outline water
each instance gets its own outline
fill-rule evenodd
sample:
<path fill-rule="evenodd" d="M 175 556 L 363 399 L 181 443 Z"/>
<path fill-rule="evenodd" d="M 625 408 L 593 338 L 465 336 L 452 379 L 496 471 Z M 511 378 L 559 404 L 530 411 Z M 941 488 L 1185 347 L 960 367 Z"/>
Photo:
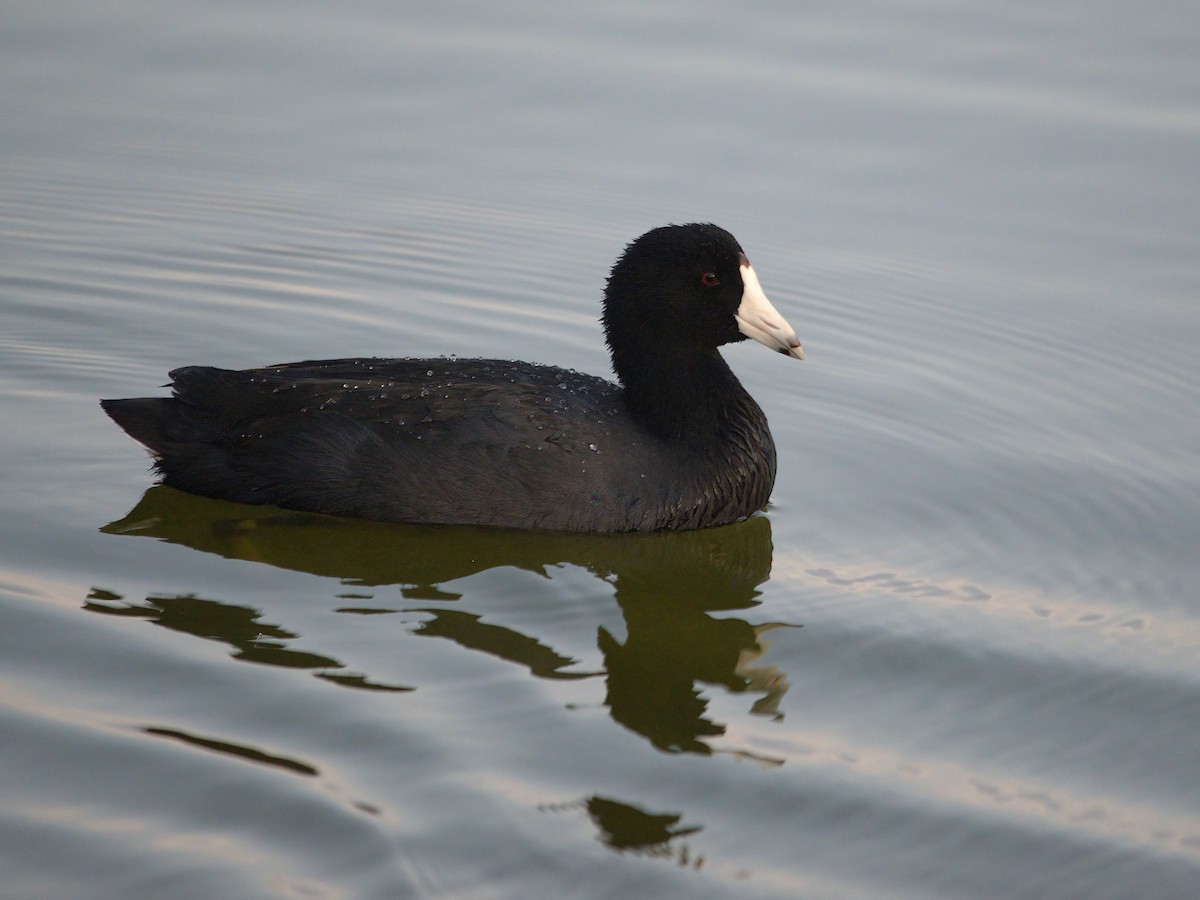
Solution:
<path fill-rule="evenodd" d="M 1200 562 L 1200 414 L 1195 349 L 1200 343 L 1198 17 L 1192 6 L 872 4 L 821 12 L 765 4 L 549 5 L 330 9 L 318 4 L 12 4 L 0 27 L 0 464 L 4 483 L 0 576 L 0 894 L 6 897 L 799 896 L 1194 897 L 1200 878 Z M 658 223 L 701 219 L 731 228 L 807 349 L 803 364 L 742 344 L 726 355 L 772 421 L 780 475 L 768 515 L 712 533 L 606 538 L 511 534 L 332 521 L 208 501 L 152 486 L 144 454 L 102 416 L 97 399 L 157 393 L 169 367 L 198 362 L 235 366 L 346 355 L 514 356 L 606 374 L 597 305 L 606 270 L 626 241 Z"/>

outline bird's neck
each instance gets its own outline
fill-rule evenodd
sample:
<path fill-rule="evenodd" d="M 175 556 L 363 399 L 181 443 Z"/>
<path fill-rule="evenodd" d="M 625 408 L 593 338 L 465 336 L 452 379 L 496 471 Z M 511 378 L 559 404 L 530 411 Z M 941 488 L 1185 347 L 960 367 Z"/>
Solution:
<path fill-rule="evenodd" d="M 636 365 L 621 365 L 625 361 L 614 358 L 614 367 L 625 389 L 626 403 L 632 415 L 642 426 L 664 440 L 713 447 L 714 439 L 728 433 L 731 428 L 750 420 L 755 426 L 764 415 L 717 351 L 713 351 L 640 356 Z"/>

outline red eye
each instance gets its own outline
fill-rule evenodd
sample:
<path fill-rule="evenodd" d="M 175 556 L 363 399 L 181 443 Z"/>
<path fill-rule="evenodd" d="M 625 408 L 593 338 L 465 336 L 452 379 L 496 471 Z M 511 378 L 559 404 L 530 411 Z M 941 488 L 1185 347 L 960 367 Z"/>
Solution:
<path fill-rule="evenodd" d="M 705 272 L 700 279 L 701 284 L 706 287 L 715 287 L 721 282 L 715 272 Z"/>

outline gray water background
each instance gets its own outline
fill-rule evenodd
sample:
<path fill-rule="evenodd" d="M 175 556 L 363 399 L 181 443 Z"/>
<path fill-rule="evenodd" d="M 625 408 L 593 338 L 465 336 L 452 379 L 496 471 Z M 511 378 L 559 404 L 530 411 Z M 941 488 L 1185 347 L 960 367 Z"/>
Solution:
<path fill-rule="evenodd" d="M 7 3 L 0 12 L 0 790 L 0 897 L 760 896 L 765 897 L 1192 897 L 1200 883 L 1200 251 L 1200 11 L 1192 4 L 869 3 L 827 8 L 760 3 L 556 4 Z M 519 357 L 607 374 L 597 303 L 608 267 L 627 241 L 659 223 L 711 219 L 735 232 L 809 355 L 801 364 L 740 344 L 725 355 L 767 413 L 779 448 L 779 478 L 767 516 L 705 534 L 605 540 L 324 522 L 152 490 L 145 455 L 100 413 L 99 397 L 157 394 L 170 367 L 372 355 Z"/>

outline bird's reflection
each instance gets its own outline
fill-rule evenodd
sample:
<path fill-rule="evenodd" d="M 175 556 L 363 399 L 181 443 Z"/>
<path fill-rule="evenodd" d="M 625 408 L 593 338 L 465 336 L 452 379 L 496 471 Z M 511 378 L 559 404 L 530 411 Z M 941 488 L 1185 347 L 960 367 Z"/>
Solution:
<path fill-rule="evenodd" d="M 683 814 L 647 812 L 636 805 L 597 795 L 592 795 L 582 800 L 565 804 L 544 804 L 539 807 L 542 811 L 558 813 L 583 810 L 597 828 L 598 838 L 605 846 L 619 853 L 674 859 L 681 865 L 699 868 L 703 865 L 703 857 L 692 858 L 687 844 L 677 844 L 678 839 L 699 833 L 703 829 L 699 826 L 680 826 Z"/>
<path fill-rule="evenodd" d="M 110 615 L 146 619 L 171 630 L 225 643 L 233 648 L 233 657 L 240 660 L 297 669 L 314 670 L 317 676 L 340 685 L 371 690 L 407 691 L 413 688 L 372 682 L 364 676 L 340 673 L 343 665 L 334 658 L 293 648 L 286 643 L 299 635 L 272 624 L 260 621 L 260 613 L 250 608 L 197 597 L 190 594 L 147 597 L 142 605 L 127 604 L 121 596 L 110 591 L 93 589 L 85 600 L 84 609 Z"/>
<path fill-rule="evenodd" d="M 541 678 L 605 677 L 607 705 L 614 719 L 666 752 L 712 753 L 709 740 L 724 733 L 724 725 L 708 717 L 702 684 L 757 696 L 750 711 L 775 717 L 787 684 L 784 674 L 760 661 L 765 651 L 764 633 L 783 623 L 752 624 L 734 616 L 712 614 L 756 607 L 759 587 L 769 576 L 772 550 L 769 520 L 758 516 L 736 525 L 696 532 L 599 536 L 388 524 L 342 519 L 215 501 L 153 486 L 127 516 L 102 528 L 105 533 L 147 536 L 236 559 L 251 560 L 338 579 L 350 586 L 398 585 L 404 599 L 423 603 L 403 610 L 429 614 L 413 633 L 443 639 L 518 665 Z M 603 673 L 573 671 L 576 660 L 555 650 L 544 638 L 485 622 L 481 613 L 428 605 L 429 601 L 455 601 L 460 595 L 444 592 L 440 585 L 502 565 L 547 575 L 564 564 L 579 566 L 612 585 L 626 625 L 623 637 L 599 626 L 596 634 L 603 661 Z M 287 646 L 297 636 L 278 625 L 259 622 L 259 611 L 192 596 L 151 596 L 142 604 L 130 604 L 111 592 L 94 589 L 86 604 L 92 611 L 146 618 L 168 628 L 227 643 L 247 661 L 322 670 L 316 674 L 339 685 L 380 690 L 405 690 L 336 671 L 343 666 L 333 658 Z"/>

